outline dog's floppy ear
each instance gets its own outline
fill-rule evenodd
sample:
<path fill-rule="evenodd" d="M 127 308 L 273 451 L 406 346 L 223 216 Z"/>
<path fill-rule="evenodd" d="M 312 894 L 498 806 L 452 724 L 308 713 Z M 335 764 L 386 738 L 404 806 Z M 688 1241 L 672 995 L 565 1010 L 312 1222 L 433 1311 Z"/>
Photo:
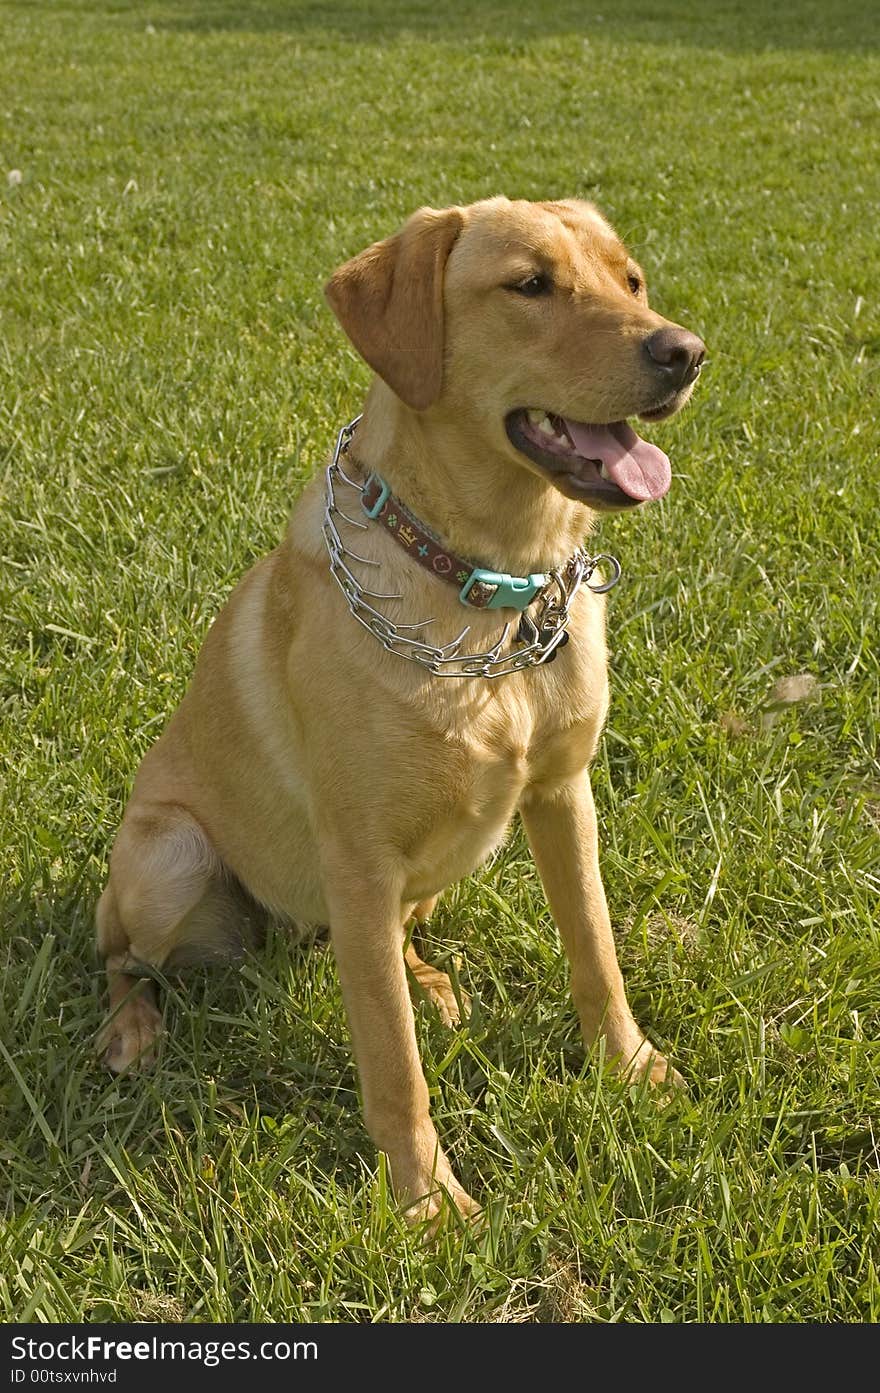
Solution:
<path fill-rule="evenodd" d="M 412 215 L 400 232 L 367 248 L 336 271 L 324 289 L 333 312 L 358 352 L 406 404 L 421 411 L 439 397 L 442 385 L 444 328 L 443 283 L 446 260 L 465 222 L 460 208 L 436 210 L 424 207 Z"/>

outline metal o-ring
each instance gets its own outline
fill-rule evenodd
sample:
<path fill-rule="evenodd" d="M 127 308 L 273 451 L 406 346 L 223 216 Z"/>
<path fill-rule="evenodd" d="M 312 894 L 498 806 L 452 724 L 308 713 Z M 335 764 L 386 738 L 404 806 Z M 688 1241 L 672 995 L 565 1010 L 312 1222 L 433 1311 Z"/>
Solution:
<path fill-rule="evenodd" d="M 616 558 L 608 554 L 601 554 L 591 559 L 593 567 L 598 566 L 600 562 L 608 562 L 613 569 L 613 576 L 599 585 L 591 585 L 588 579 L 585 583 L 588 589 L 597 594 L 603 594 L 608 592 L 617 584 L 621 577 L 622 569 Z"/>

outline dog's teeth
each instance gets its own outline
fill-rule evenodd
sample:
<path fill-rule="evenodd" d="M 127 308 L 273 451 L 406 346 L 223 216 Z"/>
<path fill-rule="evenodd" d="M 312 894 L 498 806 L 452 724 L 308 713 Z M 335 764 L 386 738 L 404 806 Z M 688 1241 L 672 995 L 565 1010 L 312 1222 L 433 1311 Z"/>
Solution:
<path fill-rule="evenodd" d="M 537 428 L 544 433 L 556 437 L 556 432 L 548 417 L 544 414 L 541 420 L 537 422 Z"/>
<path fill-rule="evenodd" d="M 609 475 L 604 462 L 603 461 L 600 465 L 599 473 L 601 478 L 607 481 L 610 481 L 610 475 Z"/>
<path fill-rule="evenodd" d="M 527 412 L 527 416 L 530 423 L 537 426 L 544 417 L 545 413 L 538 409 L 529 409 Z"/>

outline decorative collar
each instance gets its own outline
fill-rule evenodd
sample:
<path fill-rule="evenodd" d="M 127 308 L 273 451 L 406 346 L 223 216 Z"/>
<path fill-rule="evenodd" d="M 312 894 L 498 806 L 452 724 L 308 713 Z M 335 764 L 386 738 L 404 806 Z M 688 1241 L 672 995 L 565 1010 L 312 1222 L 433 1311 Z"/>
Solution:
<path fill-rule="evenodd" d="M 405 511 L 418 531 L 414 541 L 398 536 L 401 506 L 378 475 L 378 495 L 371 492 L 358 520 L 343 510 L 337 498 L 337 487 L 349 488 L 362 502 L 366 485 L 346 474 L 343 463 L 361 416 L 339 429 L 333 458 L 326 469 L 326 495 L 322 531 L 329 558 L 330 572 L 345 598 L 352 617 L 390 653 L 413 662 L 437 678 L 482 679 L 493 680 L 552 663 L 569 640 L 570 607 L 581 585 L 600 594 L 612 588 L 620 577 L 621 569 L 614 557 L 592 557 L 579 547 L 562 569 L 553 569 L 547 577 L 516 578 L 471 568 L 446 551 L 436 536 Z M 405 622 L 377 609 L 375 602 L 400 603 L 404 596 L 367 588 L 351 565 L 380 566 L 377 560 L 359 555 L 345 541 L 339 529 L 343 523 L 360 530 L 368 529 L 363 513 L 379 518 L 389 501 L 396 521 L 384 524 L 404 548 L 437 576 L 459 586 L 459 570 L 466 576 L 458 594 L 465 605 L 473 604 L 469 596 L 478 584 L 491 591 L 480 607 L 489 609 L 499 592 L 506 601 L 497 607 L 517 608 L 521 614 L 512 640 L 513 620 L 507 620 L 493 643 L 480 652 L 467 652 L 463 646 L 472 626 L 468 624 L 450 641 L 432 642 L 427 632 L 435 622 L 435 617 Z M 530 614 L 522 603 L 506 604 L 507 594 L 521 599 L 517 587 L 538 579 L 544 580 L 543 587 L 533 593 L 534 607 Z M 592 587 L 589 583 L 599 560 L 609 561 L 614 571 L 611 580 Z M 444 557 L 439 567 L 425 560 L 432 555 Z"/>
<path fill-rule="evenodd" d="M 367 517 L 383 525 L 398 544 L 416 561 L 435 576 L 452 584 L 458 589 L 458 598 L 463 605 L 478 609 L 511 609 L 521 613 L 545 590 L 551 579 L 550 574 L 536 573 L 521 577 L 473 566 L 450 549 L 397 498 L 381 476 L 374 472 L 367 477 L 360 502 Z M 592 588 L 601 593 L 612 588 L 621 573 L 615 558 L 605 558 L 612 562 L 614 573 L 610 581 Z"/>

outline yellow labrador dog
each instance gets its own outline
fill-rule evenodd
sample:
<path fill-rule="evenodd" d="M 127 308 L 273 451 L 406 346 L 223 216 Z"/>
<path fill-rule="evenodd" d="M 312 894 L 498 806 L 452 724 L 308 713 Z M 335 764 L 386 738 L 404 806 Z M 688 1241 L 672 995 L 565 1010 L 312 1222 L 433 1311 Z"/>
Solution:
<path fill-rule="evenodd" d="M 435 1218 L 445 1203 L 468 1215 L 477 1208 L 455 1177 L 437 1138 L 417 1049 L 405 964 L 449 1020 L 459 1011 L 449 980 L 406 948 L 408 923 L 424 917 L 443 888 L 474 871 L 498 846 L 519 811 L 570 963 L 572 992 L 588 1047 L 600 1037 L 619 1070 L 661 1082 L 675 1073 L 639 1028 L 627 1003 L 599 870 L 596 819 L 588 772 L 608 706 L 602 577 L 582 545 L 600 512 L 631 508 L 668 491 L 670 462 L 626 421 L 668 418 L 688 400 L 705 352 L 700 339 L 650 310 L 642 271 L 594 205 L 574 200 L 538 203 L 496 197 L 469 206 L 418 210 L 400 231 L 340 266 L 325 289 L 330 306 L 354 346 L 376 373 L 359 420 L 341 433 L 334 463 L 305 489 L 281 546 L 246 574 L 208 635 L 186 698 L 139 768 L 97 912 L 99 949 L 106 961 L 112 1009 L 100 1039 L 108 1065 L 117 1072 L 148 1056 L 162 1024 L 147 971 L 226 943 L 244 901 L 293 921 L 330 925 L 371 1137 L 389 1158 L 396 1193 L 412 1218 Z"/>

